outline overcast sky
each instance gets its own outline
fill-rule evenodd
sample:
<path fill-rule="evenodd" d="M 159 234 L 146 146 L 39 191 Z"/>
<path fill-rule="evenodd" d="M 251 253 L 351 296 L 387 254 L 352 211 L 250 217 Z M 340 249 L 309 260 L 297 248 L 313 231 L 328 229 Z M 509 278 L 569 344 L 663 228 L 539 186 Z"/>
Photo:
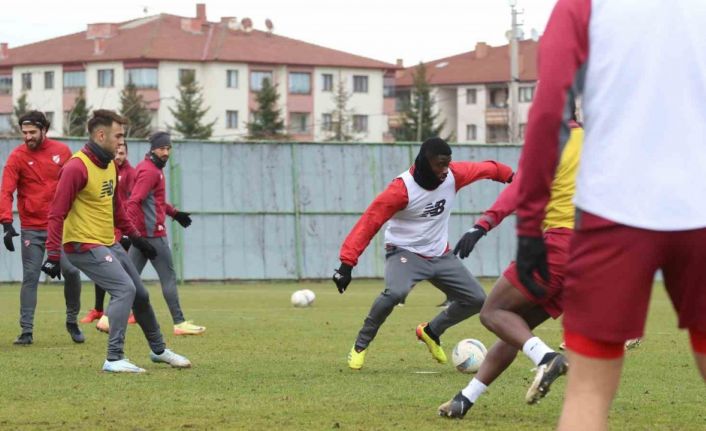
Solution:
<path fill-rule="evenodd" d="M 221 16 L 249 17 L 253 20 L 255 28 L 264 30 L 266 17 L 272 20 L 277 34 L 392 63 L 398 58 L 402 58 L 407 66 L 472 50 L 479 40 L 495 45 L 506 44 L 505 33 L 510 27 L 510 9 L 507 0 L 248 0 L 204 0 L 207 6 L 207 16 L 210 21 L 219 21 Z M 94 0 L 34 0 L 27 3 L 16 1 L 4 1 L 0 13 L 0 42 L 7 42 L 13 47 L 85 30 L 87 23 L 108 22 L 119 22 L 160 13 L 168 13 L 187 17 L 195 16 L 195 0 L 124 0 L 98 2 Z M 517 8 L 525 13 L 519 17 L 528 38 L 532 28 L 543 31 L 555 0 L 517 0 Z"/>

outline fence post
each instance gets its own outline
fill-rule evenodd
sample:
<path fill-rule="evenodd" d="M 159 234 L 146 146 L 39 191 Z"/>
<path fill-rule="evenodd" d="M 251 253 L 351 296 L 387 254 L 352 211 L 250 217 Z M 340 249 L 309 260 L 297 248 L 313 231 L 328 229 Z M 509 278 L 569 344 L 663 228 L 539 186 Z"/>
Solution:
<path fill-rule="evenodd" d="M 298 281 L 302 279 L 302 254 L 301 231 L 301 214 L 299 190 L 299 183 L 298 150 L 298 145 L 295 141 L 290 144 L 291 152 L 291 157 L 292 161 L 291 166 L 293 207 L 295 219 L 294 221 L 295 239 L 296 276 Z"/>
<path fill-rule="evenodd" d="M 184 284 L 183 263 L 183 246 L 182 229 L 176 226 L 176 221 L 172 220 L 170 224 L 170 232 L 172 240 L 173 259 L 177 278 L 180 284 Z M 181 207 L 181 173 L 180 164 L 174 162 L 174 157 L 169 157 L 169 199 L 173 206 L 183 211 Z M 181 143 L 177 145 L 181 146 Z"/>

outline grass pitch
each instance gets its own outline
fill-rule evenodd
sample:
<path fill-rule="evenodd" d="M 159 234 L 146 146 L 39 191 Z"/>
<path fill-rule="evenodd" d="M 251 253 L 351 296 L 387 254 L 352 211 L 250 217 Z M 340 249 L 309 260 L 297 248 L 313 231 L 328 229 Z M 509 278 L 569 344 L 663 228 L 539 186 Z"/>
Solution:
<path fill-rule="evenodd" d="M 147 345 L 137 325 L 128 328 L 126 356 L 149 371 L 146 375 L 108 375 L 99 371 L 105 356 L 106 336 L 93 329 L 93 325 L 82 325 L 88 338 L 84 345 L 73 345 L 64 328 L 63 294 L 58 284 L 41 285 L 32 347 L 12 346 L 18 333 L 19 286 L 0 286 L 0 382 L 3 396 L 0 411 L 0 429 L 213 430 L 227 429 L 276 430 L 452 430 L 456 429 L 511 430 L 553 429 L 558 419 L 565 380 L 557 381 L 548 397 L 536 406 L 527 406 L 522 400 L 532 377 L 530 361 L 522 355 L 460 422 L 437 418 L 436 408 L 466 385 L 470 377 L 456 372 L 451 365 L 437 365 L 413 334 L 417 323 L 430 320 L 439 310 L 434 306 L 444 299 L 441 293 L 426 283 L 415 287 L 405 307 L 397 307 L 371 345 L 363 371 L 353 372 L 346 367 L 346 356 L 374 298 L 382 288 L 382 281 L 354 281 L 345 294 L 340 296 L 331 283 L 292 283 L 183 286 L 180 293 L 186 317 L 209 328 L 201 337 L 173 337 L 169 315 L 158 287 L 150 285 L 151 297 L 170 348 L 192 359 L 194 369 L 176 370 L 149 362 Z M 628 354 L 622 383 L 610 416 L 612 430 L 706 430 L 706 390 L 692 362 L 686 334 L 675 330 L 675 319 L 663 290 L 659 287 L 654 294 L 645 342 Z M 489 347 L 495 339 L 474 317 L 448 331 L 442 338 L 448 356 L 455 342 L 468 337 L 478 338 Z M 293 290 L 310 288 L 318 295 L 312 308 L 295 310 L 288 301 Z M 537 330 L 537 334 L 555 347 L 561 340 L 559 322 L 549 322 Z M 86 282 L 82 299 L 84 312 L 93 305 L 93 285 Z"/>

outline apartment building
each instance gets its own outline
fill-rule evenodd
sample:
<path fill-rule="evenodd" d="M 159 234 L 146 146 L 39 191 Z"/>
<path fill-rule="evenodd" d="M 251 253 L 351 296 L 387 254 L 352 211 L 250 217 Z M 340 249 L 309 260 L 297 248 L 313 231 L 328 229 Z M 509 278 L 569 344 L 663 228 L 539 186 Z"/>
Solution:
<path fill-rule="evenodd" d="M 388 116 L 394 113 L 394 92 L 384 87 L 394 85 L 395 65 L 273 34 L 271 21 L 266 23 L 267 30 L 256 30 L 249 18 L 222 17 L 218 22 L 207 21 L 205 4 L 196 4 L 196 17 L 186 17 L 164 14 L 145 17 L 121 23 L 88 24 L 86 31 L 13 48 L 4 43 L 0 43 L 0 133 L 7 132 L 12 123 L 11 112 L 19 97 L 25 93 L 31 107 L 45 112 L 52 120 L 52 134 L 61 136 L 67 115 L 73 107 L 78 94 L 83 90 L 89 107 L 120 110 L 120 92 L 129 81 L 135 84 L 152 112 L 154 127 L 167 131 L 175 121 L 168 108 L 175 108 L 180 75 L 193 72 L 203 91 L 204 106 L 209 107 L 204 122 L 215 121 L 213 139 L 234 140 L 247 135 L 246 125 L 257 108 L 256 96 L 266 78 L 277 86 L 281 111 L 290 135 L 295 139 L 317 141 L 329 139 L 336 116 L 332 115 L 335 91 L 339 80 L 343 82 L 350 97 L 347 107 L 352 111 L 353 138 L 366 141 L 391 140 L 388 130 Z"/>
<path fill-rule="evenodd" d="M 510 52 L 509 45 L 493 47 L 481 42 L 476 45 L 475 50 L 425 63 L 427 78 L 432 87 L 432 94 L 440 120 L 445 121 L 443 136 L 451 136 L 454 142 L 482 142 L 491 143 L 508 142 L 510 135 L 510 111 L 509 103 L 510 73 Z M 528 114 L 534 95 L 537 78 L 537 54 L 538 42 L 531 40 L 519 41 L 518 125 L 519 123 L 518 137 L 523 138 Z M 397 72 L 396 81 L 397 111 L 413 97 L 413 74 L 416 66 L 411 66 Z"/>

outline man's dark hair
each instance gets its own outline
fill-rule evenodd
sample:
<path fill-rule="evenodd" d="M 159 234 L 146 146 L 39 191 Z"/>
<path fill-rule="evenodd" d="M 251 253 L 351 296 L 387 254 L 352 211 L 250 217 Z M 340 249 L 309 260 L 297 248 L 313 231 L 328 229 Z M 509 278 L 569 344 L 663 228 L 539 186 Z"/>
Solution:
<path fill-rule="evenodd" d="M 128 120 L 124 117 L 111 110 L 106 110 L 102 109 L 93 111 L 93 115 L 88 122 L 87 127 L 89 134 L 93 134 L 94 131 L 99 127 L 111 127 L 114 122 L 123 125 L 128 125 Z"/>
<path fill-rule="evenodd" d="M 18 123 L 21 129 L 21 125 L 33 125 L 46 132 L 50 128 L 50 123 L 42 112 L 36 110 L 32 110 L 24 114 L 19 118 Z"/>

